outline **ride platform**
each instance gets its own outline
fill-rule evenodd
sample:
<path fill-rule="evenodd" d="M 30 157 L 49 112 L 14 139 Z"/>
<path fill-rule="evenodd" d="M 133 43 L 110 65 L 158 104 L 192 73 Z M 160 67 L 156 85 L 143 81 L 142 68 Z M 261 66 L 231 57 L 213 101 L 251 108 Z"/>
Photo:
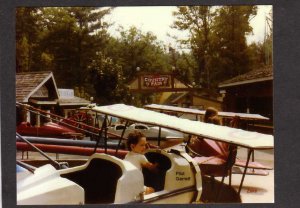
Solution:
<path fill-rule="evenodd" d="M 240 195 L 237 194 L 237 191 L 241 182 L 242 174 L 233 174 L 232 177 L 231 186 L 229 186 L 229 177 L 226 177 L 217 201 L 216 200 L 216 195 L 221 185 L 221 177 L 217 177 L 214 182 L 208 177 L 203 178 L 203 190 L 200 204 L 201 203 L 274 203 L 274 169 L 272 170 L 267 170 L 268 174 L 264 176 L 260 175 L 251 175 L 247 174 L 244 180 Z M 274 157 L 273 150 L 260 150 L 255 152 L 255 161 L 259 162 L 270 167 L 274 167 Z M 58 159 L 62 161 L 65 160 L 84 160 L 88 158 L 87 156 L 78 156 L 62 154 L 48 153 L 50 157 Z M 28 152 L 28 158 L 29 160 L 39 160 L 44 159 L 36 152 Z M 239 148 L 238 153 L 238 158 L 245 159 L 247 155 L 247 149 L 243 148 Z M 22 152 L 17 152 L 17 159 L 22 159 Z M 25 156 L 24 160 L 27 159 Z"/>

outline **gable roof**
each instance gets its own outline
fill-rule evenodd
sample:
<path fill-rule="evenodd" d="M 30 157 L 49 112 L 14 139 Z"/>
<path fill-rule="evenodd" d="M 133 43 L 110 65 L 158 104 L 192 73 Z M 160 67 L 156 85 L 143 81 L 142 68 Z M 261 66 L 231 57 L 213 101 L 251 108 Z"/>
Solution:
<path fill-rule="evenodd" d="M 196 93 L 189 92 L 177 93 L 173 93 L 165 100 L 164 104 L 174 105 L 175 104 L 180 100 L 187 96 L 190 96 L 200 98 L 202 99 L 211 101 L 221 103 L 217 98 L 212 95 L 208 94 L 207 93 L 204 89 L 203 91 L 198 94 Z"/>
<path fill-rule="evenodd" d="M 28 102 L 29 98 L 37 92 L 47 81 L 52 80 L 53 87 L 55 91 L 55 97 L 58 98 L 59 96 L 53 74 L 51 71 L 42 71 L 38 72 L 31 72 L 17 73 L 16 76 L 16 101 L 19 102 Z"/>
<path fill-rule="evenodd" d="M 218 87 L 221 88 L 227 87 L 240 85 L 253 83 L 271 80 L 273 80 L 273 67 L 271 66 L 267 66 L 265 67 L 250 71 L 246 73 L 232 78 L 221 83 L 220 83 Z"/>

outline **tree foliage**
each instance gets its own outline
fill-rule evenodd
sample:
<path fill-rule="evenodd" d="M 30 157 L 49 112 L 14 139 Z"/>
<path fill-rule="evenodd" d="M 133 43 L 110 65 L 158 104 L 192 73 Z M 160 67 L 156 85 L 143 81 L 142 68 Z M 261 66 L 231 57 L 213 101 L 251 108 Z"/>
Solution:
<path fill-rule="evenodd" d="M 49 70 L 53 72 L 58 86 L 62 88 L 73 88 L 80 89 L 80 95 L 84 95 L 86 98 L 93 97 L 101 103 L 126 102 L 132 98 L 125 85 L 133 79 L 136 73 L 137 66 L 145 72 L 163 71 L 169 68 L 168 61 L 168 54 L 165 54 L 162 44 L 151 32 L 143 32 L 134 27 L 127 30 L 120 28 L 119 32 L 120 38 L 111 37 L 106 30 L 111 25 L 107 22 L 103 18 L 111 12 L 112 8 L 76 7 L 47 7 L 45 8 L 17 8 L 17 54 L 18 72 L 27 71 L 40 71 Z"/>
<path fill-rule="evenodd" d="M 188 30 L 190 34 L 189 40 L 182 40 L 181 43 L 188 44 L 191 49 L 191 52 L 196 61 L 197 65 L 195 69 L 193 70 L 194 80 L 197 85 L 200 85 L 201 76 L 206 72 L 209 71 L 209 61 L 207 57 L 211 54 L 211 33 L 212 21 L 215 14 L 211 6 L 182 6 L 178 7 L 178 11 L 174 12 L 175 19 L 173 27 L 180 30 Z"/>
<path fill-rule="evenodd" d="M 123 71 L 126 81 L 131 81 L 134 77 L 137 71 L 137 68 L 144 72 L 162 72 L 168 70 L 168 57 L 163 50 L 162 43 L 158 41 L 156 36 L 155 36 L 150 32 L 143 32 L 135 27 L 132 27 L 127 30 L 121 27 L 119 29 L 120 38 L 111 38 L 110 44 L 114 47 L 110 47 L 111 51 L 108 51 L 109 56 L 115 58 L 113 59 L 118 60 L 118 64 L 122 66 Z"/>
<path fill-rule="evenodd" d="M 108 32 L 110 25 L 104 18 L 112 12 L 113 8 L 80 7 L 46 7 L 40 8 L 22 7 L 16 8 L 16 58 L 17 72 L 38 71 L 53 71 L 58 87 L 63 88 L 77 88 L 85 98 L 93 97 L 98 104 L 108 104 L 118 102 L 132 103 L 138 105 L 152 102 L 154 96 L 150 94 L 130 95 L 127 86 L 135 77 L 139 68 L 141 72 L 173 72 L 182 82 L 215 89 L 219 82 L 245 72 L 253 68 L 272 63 L 272 32 L 270 32 L 263 43 L 254 43 L 247 45 L 246 36 L 253 31 L 248 21 L 256 15 L 257 6 L 223 6 L 219 7 L 205 6 L 180 6 L 174 13 L 174 22 L 173 27 L 181 31 L 188 31 L 190 36 L 186 39 L 179 39 L 178 42 L 190 50 L 180 51 L 159 41 L 153 33 L 139 29 L 133 26 L 127 30 L 120 26 L 118 32 L 118 36 L 111 36 Z"/>
<path fill-rule="evenodd" d="M 117 64 L 110 58 L 105 56 L 103 53 L 99 52 L 96 58 L 93 62 L 89 67 L 90 68 L 89 73 L 89 79 L 90 83 L 93 83 L 93 89 L 96 95 L 96 100 L 95 98 L 96 103 L 109 104 L 122 101 L 126 102 L 129 98 L 129 93 L 124 81 L 123 72 L 121 66 Z"/>
<path fill-rule="evenodd" d="M 173 14 L 175 18 L 173 28 L 188 31 L 190 35 L 188 39 L 180 40 L 181 44 L 186 44 L 191 50 L 191 54 L 197 64 L 193 70 L 193 74 L 196 84 L 209 88 L 215 88 L 219 82 L 249 71 L 253 68 L 253 61 L 255 62 L 259 61 L 258 54 L 259 47 L 253 47 L 249 49 L 246 40 L 246 36 L 252 32 L 252 28 L 250 25 L 250 20 L 257 14 L 257 6 L 199 6 L 180 6 Z"/>
<path fill-rule="evenodd" d="M 250 25 L 250 20 L 256 15 L 257 11 L 257 6 L 224 6 L 216 10 L 218 14 L 216 17 L 214 23 L 214 29 L 215 43 L 219 56 L 222 60 L 221 64 L 222 70 L 222 79 L 227 79 L 244 73 L 250 70 L 251 68 L 249 64 L 249 58 L 247 55 L 247 47 L 246 36 L 252 32 L 252 28 Z"/>
<path fill-rule="evenodd" d="M 23 8 L 21 7 L 16 10 L 16 20 L 17 18 L 16 25 L 16 63 L 17 71 L 22 72 L 30 71 L 32 70 L 34 55 L 35 57 L 35 50 L 37 46 L 38 40 L 38 33 L 39 29 L 36 23 L 38 20 L 39 16 L 36 8 Z"/>
<path fill-rule="evenodd" d="M 87 75 L 87 68 L 88 66 L 96 56 L 96 53 L 99 47 L 103 46 L 106 38 L 106 34 L 107 24 L 102 22 L 101 21 L 106 14 L 109 14 L 110 9 L 99 10 L 99 9 L 88 7 L 80 8 L 74 7 L 67 8 L 45 8 L 41 9 L 43 19 L 40 24 L 43 29 L 42 37 L 40 43 L 41 50 L 45 57 L 53 57 L 53 70 L 61 87 L 83 86 Z"/>

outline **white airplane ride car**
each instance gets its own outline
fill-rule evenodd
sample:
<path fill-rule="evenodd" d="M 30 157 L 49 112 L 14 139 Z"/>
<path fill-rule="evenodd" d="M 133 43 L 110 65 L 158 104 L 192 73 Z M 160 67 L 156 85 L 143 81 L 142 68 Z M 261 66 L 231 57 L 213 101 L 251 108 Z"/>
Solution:
<path fill-rule="evenodd" d="M 181 144 L 167 149 L 150 149 L 144 154 L 150 162 L 158 164 L 158 172 L 142 172 L 136 167 L 129 162 L 116 157 L 117 152 L 113 155 L 92 153 L 85 164 L 65 169 L 55 169 L 53 165 L 48 164 L 44 166 L 33 169 L 27 167 L 26 171 L 17 172 L 17 205 L 40 205 L 93 204 L 156 203 L 160 204 L 199 203 L 205 202 L 205 187 L 211 187 L 210 183 L 205 183 L 201 176 L 201 171 L 198 165 L 186 151 L 185 144 Z M 114 105 L 95 107 L 91 109 L 95 112 L 120 118 L 128 121 L 167 128 L 187 134 L 209 138 L 213 140 L 225 142 L 232 145 L 244 147 L 249 149 L 247 160 L 247 165 L 254 150 L 259 149 L 274 149 L 274 137 L 270 135 L 253 132 L 184 119 L 132 106 L 121 104 Z M 229 189 L 223 190 L 227 186 L 223 183 L 214 187 L 222 187 L 221 198 L 232 191 L 238 196 L 242 187 L 245 174 L 245 170 L 238 191 L 234 190 L 235 186 Z M 144 195 L 144 185 L 155 188 L 154 193 Z M 211 190 L 217 197 L 221 191 Z M 95 153 L 99 142 L 98 139 L 95 148 Z M 54 165 L 59 166 L 58 162 L 52 162 Z M 216 197 L 217 203 L 221 201 Z M 104 143 L 107 144 L 108 137 Z"/>

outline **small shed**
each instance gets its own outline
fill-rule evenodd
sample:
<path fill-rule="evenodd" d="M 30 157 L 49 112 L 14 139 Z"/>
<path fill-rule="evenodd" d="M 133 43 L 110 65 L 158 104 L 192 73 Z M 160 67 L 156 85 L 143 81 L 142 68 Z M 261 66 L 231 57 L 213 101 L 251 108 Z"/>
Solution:
<path fill-rule="evenodd" d="M 36 108 L 63 116 L 65 111 L 68 109 L 75 109 L 90 104 L 90 101 L 74 96 L 74 91 L 71 89 L 58 89 L 55 81 L 53 73 L 50 71 L 41 71 L 37 72 L 32 72 L 16 73 L 16 102 L 24 104 L 28 104 Z M 40 126 L 41 122 L 47 121 L 49 119 L 40 117 L 40 115 L 35 115 L 29 112 L 25 112 L 21 109 L 17 107 L 17 124 L 23 121 L 28 121 L 35 125 Z"/>
<path fill-rule="evenodd" d="M 42 71 L 38 72 L 32 72 L 16 73 L 16 102 L 28 104 L 40 109 L 44 110 L 49 111 L 55 108 L 59 95 L 55 80 L 52 71 Z M 25 116 L 21 109 L 17 108 L 17 123 L 25 120 L 30 121 L 36 125 L 40 125 L 40 115 L 33 115 L 27 112 Z"/>

